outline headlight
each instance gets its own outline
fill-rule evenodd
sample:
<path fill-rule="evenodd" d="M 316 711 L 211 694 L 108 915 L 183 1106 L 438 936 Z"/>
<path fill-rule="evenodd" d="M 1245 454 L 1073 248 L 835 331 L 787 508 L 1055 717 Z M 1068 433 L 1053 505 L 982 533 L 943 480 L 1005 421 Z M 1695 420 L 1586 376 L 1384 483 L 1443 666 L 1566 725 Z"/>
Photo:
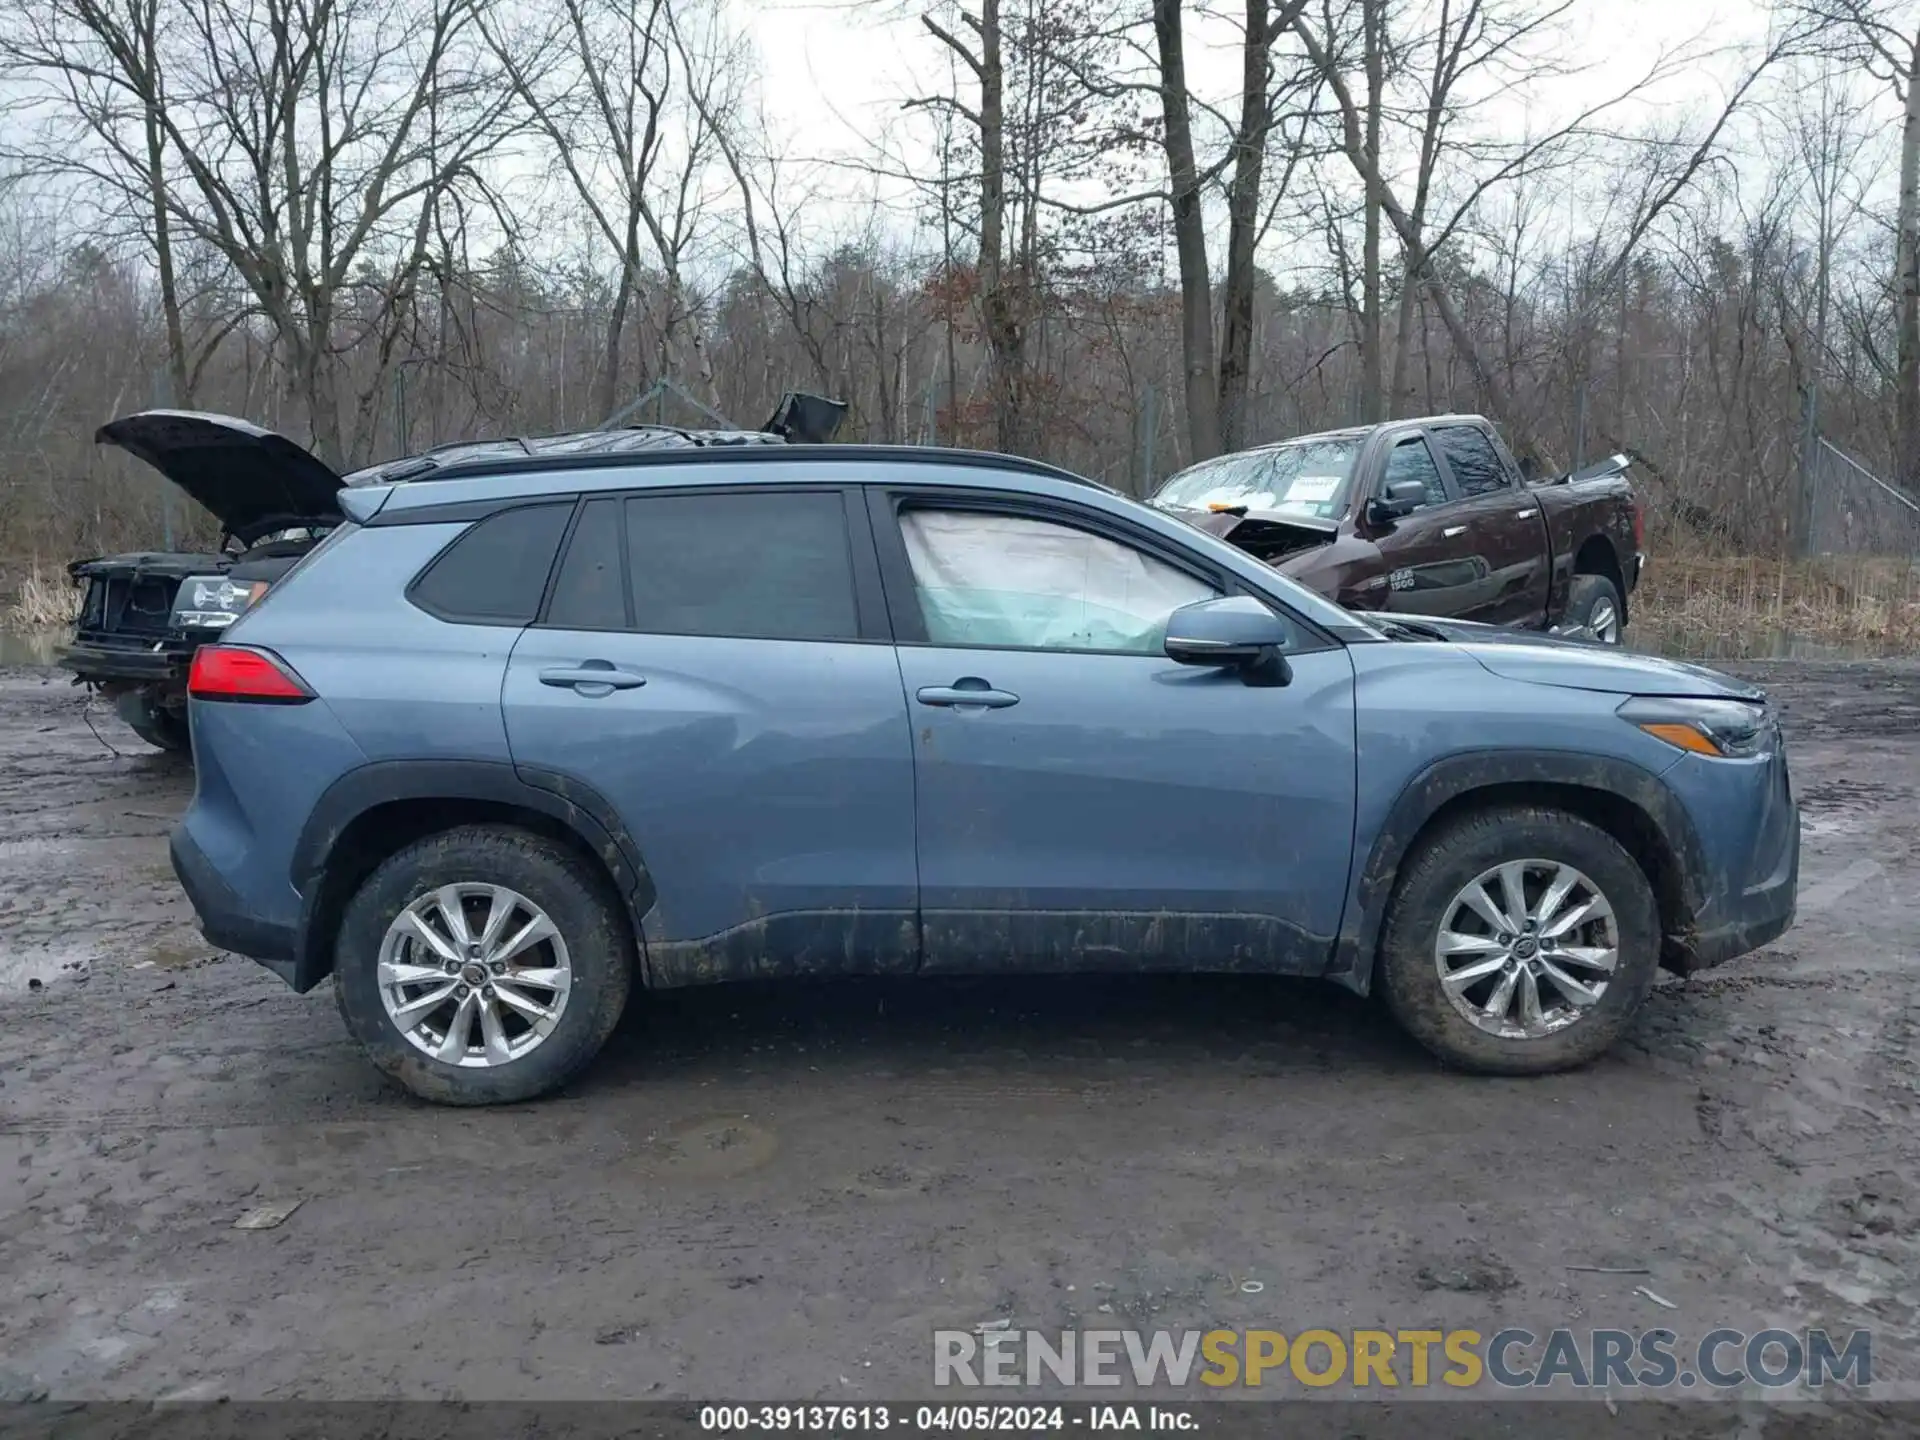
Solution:
<path fill-rule="evenodd" d="M 1616 713 L 1647 733 L 1679 749 L 1717 758 L 1745 758 L 1764 753 L 1771 741 L 1774 727 L 1765 704 L 1733 700 L 1687 699 L 1636 697 L 1623 704 Z"/>
<path fill-rule="evenodd" d="M 170 623 L 175 627 L 186 629 L 225 629 L 269 589 L 269 581 L 236 581 L 217 575 L 184 579 L 177 592 Z"/>

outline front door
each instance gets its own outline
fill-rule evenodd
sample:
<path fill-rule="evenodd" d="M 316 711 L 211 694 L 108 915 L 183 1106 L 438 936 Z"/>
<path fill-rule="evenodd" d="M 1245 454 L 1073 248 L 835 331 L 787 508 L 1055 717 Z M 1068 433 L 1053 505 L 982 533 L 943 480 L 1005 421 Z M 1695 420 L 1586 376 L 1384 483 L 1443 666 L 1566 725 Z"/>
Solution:
<path fill-rule="evenodd" d="M 1372 537 L 1380 555 L 1380 574 L 1370 578 L 1365 595 L 1353 597 L 1366 608 L 1446 618 L 1473 617 L 1494 593 L 1486 564 L 1474 551 L 1462 507 L 1448 487 L 1425 439 L 1417 434 L 1399 440 L 1387 455 L 1375 495 L 1384 498 L 1390 486 L 1407 480 L 1421 483 L 1427 498 L 1416 510 L 1378 527 Z"/>
<path fill-rule="evenodd" d="M 1354 815 L 1354 680 L 1347 653 L 1299 625 L 1289 687 L 1252 689 L 1231 673 L 1173 663 L 1162 652 L 1166 616 L 1177 606 L 1219 593 L 1225 576 L 1096 510 L 961 492 L 932 496 L 875 491 L 873 513 L 914 739 L 918 855 L 926 970 L 1215 968 L 1319 974 L 1328 960 L 1346 889 Z"/>
<path fill-rule="evenodd" d="M 912 754 L 905 706 L 858 489 L 709 490 L 589 499 L 581 508 L 541 621 L 522 633 L 508 665 L 502 698 L 513 761 L 533 778 L 554 775 L 593 786 L 611 803 L 643 856 L 657 897 L 645 921 L 645 957 L 656 985 L 795 973 L 912 970 L 916 964 Z"/>

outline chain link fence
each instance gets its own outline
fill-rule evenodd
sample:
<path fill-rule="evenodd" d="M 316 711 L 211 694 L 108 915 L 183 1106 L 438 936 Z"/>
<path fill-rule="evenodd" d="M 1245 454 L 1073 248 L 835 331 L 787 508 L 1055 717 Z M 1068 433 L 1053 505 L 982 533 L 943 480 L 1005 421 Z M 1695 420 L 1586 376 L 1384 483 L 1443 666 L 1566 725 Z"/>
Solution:
<path fill-rule="evenodd" d="M 1920 558 L 1920 503 L 1874 475 L 1823 438 L 1815 442 L 1808 466 L 1809 511 L 1808 550 L 1812 555 Z"/>

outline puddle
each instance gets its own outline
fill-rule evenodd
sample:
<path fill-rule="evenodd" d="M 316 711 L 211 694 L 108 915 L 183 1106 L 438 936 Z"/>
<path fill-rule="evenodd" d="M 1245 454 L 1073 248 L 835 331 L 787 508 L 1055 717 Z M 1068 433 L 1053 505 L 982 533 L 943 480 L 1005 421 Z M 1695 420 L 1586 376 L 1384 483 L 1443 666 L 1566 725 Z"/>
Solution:
<path fill-rule="evenodd" d="M 0 665 L 50 667 L 55 664 L 57 655 L 67 642 L 67 632 L 58 629 L 27 632 L 0 630 Z"/>
<path fill-rule="evenodd" d="M 69 988 L 90 978 L 93 962 L 93 950 L 73 947 L 57 947 L 37 950 L 0 949 L 0 998 Z"/>

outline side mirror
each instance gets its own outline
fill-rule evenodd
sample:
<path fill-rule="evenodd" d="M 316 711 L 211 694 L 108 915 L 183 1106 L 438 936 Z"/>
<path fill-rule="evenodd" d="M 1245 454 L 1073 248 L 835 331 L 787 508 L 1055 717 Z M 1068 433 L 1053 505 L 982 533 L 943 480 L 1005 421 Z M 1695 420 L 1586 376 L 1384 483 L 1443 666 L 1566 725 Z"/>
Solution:
<path fill-rule="evenodd" d="M 1288 624 L 1252 596 L 1230 596 L 1191 603 L 1173 611 L 1168 620 L 1164 646 L 1167 656 L 1178 663 L 1235 670 L 1249 686 L 1284 686 L 1292 680 L 1292 670 L 1282 651 L 1292 635 Z"/>
<path fill-rule="evenodd" d="M 1376 524 L 1385 524 L 1410 514 L 1426 502 L 1428 492 L 1423 482 L 1411 479 L 1391 482 L 1386 486 L 1381 496 L 1372 501 L 1369 507 L 1369 519 Z"/>

